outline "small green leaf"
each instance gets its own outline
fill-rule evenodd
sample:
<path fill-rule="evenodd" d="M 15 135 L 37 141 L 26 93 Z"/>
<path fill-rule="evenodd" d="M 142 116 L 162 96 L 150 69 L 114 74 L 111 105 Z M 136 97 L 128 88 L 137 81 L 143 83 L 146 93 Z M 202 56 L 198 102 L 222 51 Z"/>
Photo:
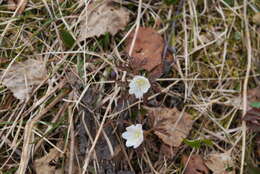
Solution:
<path fill-rule="evenodd" d="M 211 146 L 213 144 L 211 140 L 206 139 L 198 140 L 192 140 L 184 139 L 184 143 L 193 148 L 199 149 L 202 145 L 203 144 L 205 144 Z"/>
<path fill-rule="evenodd" d="M 207 145 L 210 146 L 214 145 L 213 144 L 213 142 L 211 140 L 207 139 L 203 139 L 202 142 Z"/>
<path fill-rule="evenodd" d="M 177 4 L 178 0 L 164 0 L 164 3 L 167 5 L 172 5 Z"/>
<path fill-rule="evenodd" d="M 71 48 L 75 42 L 75 40 L 74 39 L 68 31 L 62 30 L 60 33 L 61 37 L 66 48 Z"/>
<path fill-rule="evenodd" d="M 184 139 L 184 143 L 193 148 L 199 149 L 201 146 L 201 141 L 199 140 L 190 140 Z"/>
<path fill-rule="evenodd" d="M 234 4 L 234 0 L 224 0 L 224 3 L 225 1 L 228 5 L 233 6 Z"/>
<path fill-rule="evenodd" d="M 251 105 L 249 106 L 256 108 L 260 108 L 260 102 L 253 102 L 249 104 Z"/>

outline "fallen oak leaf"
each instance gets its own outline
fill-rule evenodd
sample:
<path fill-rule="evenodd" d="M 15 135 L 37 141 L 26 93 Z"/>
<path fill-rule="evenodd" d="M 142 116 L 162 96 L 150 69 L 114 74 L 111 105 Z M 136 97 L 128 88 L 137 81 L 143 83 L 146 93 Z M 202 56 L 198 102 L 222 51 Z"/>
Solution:
<path fill-rule="evenodd" d="M 209 170 L 208 170 L 207 166 L 205 166 L 203 158 L 199 155 L 191 155 L 189 158 L 187 155 L 183 155 L 182 158 L 182 163 L 185 167 L 186 166 L 184 173 L 185 174 L 209 174 Z"/>
<path fill-rule="evenodd" d="M 144 107 L 146 108 L 150 118 L 154 119 L 154 124 L 153 124 L 155 132 L 156 135 L 167 145 L 176 147 L 180 146 L 189 133 L 192 127 L 193 122 L 190 115 L 189 114 L 184 112 L 183 114 L 180 112 L 175 108 L 170 109 L 168 108 L 156 108 Z"/>
<path fill-rule="evenodd" d="M 26 100 L 31 92 L 33 87 L 33 86 L 38 85 L 47 77 L 47 71 L 44 62 L 32 59 L 29 59 L 23 62 L 14 63 L 11 67 L 7 69 L 2 73 L 1 72 L 0 76 L 2 80 L 2 84 L 12 91 L 13 95 L 18 99 L 22 100 Z"/>
<path fill-rule="evenodd" d="M 163 61 L 162 60 L 162 55 L 164 47 L 164 42 L 162 37 L 157 31 L 152 28 L 150 28 L 140 27 L 137 32 L 137 36 L 134 45 L 131 55 L 130 54 L 132 42 L 136 31 L 132 31 L 128 37 L 126 41 L 126 46 L 125 50 L 129 55 L 131 58 L 130 63 L 132 67 L 133 68 L 138 71 L 143 69 L 149 71 L 159 71 L 156 73 L 162 73 L 163 69 L 160 65 L 162 65 Z M 153 70 L 158 67 L 160 69 L 158 70 Z"/>
<path fill-rule="evenodd" d="M 81 41 L 91 37 L 98 36 L 102 35 L 108 32 L 109 33 L 113 35 L 115 35 L 118 31 L 123 29 L 127 24 L 129 20 L 129 11 L 125 8 L 120 6 L 116 3 L 111 0 L 107 0 L 103 1 L 99 1 L 91 4 L 87 7 L 85 8 L 85 12 L 82 18 L 83 18 L 80 27 L 80 31 L 79 40 Z"/>
<path fill-rule="evenodd" d="M 205 161 L 205 165 L 214 173 L 212 174 L 235 174 L 235 170 L 233 169 L 234 165 L 234 163 L 229 152 L 225 152 L 227 153 L 212 153 L 208 155 L 207 156 Z"/>

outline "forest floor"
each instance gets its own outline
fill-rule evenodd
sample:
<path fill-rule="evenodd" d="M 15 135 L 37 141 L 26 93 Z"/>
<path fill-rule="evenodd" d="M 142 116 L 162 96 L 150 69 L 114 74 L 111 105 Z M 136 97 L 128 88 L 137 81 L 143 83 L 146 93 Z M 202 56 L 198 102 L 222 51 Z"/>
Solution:
<path fill-rule="evenodd" d="M 132 174 L 136 173 L 179 174 L 260 174 L 260 138 L 259 133 L 260 121 L 259 117 L 260 85 L 260 0 L 113 0 L 98 0 L 94 2 L 89 0 L 0 0 L 0 140 L 0 174 L 60 174 L 64 173 L 75 174 L 85 173 L 96 174 Z M 142 124 L 144 138 L 140 146 L 136 148 L 126 146 L 126 141 L 122 136 L 128 126 Z M 136 75 L 146 77 L 151 85 L 140 99 L 129 93 L 129 84 Z"/>

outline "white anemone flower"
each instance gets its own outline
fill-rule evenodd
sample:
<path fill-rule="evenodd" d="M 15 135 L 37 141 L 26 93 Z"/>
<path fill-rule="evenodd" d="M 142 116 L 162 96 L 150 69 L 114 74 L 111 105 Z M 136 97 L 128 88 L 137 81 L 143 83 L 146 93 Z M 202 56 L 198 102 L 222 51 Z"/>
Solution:
<path fill-rule="evenodd" d="M 129 85 L 130 88 L 129 91 L 130 94 L 134 94 L 136 98 L 140 98 L 139 99 L 143 97 L 143 94 L 147 92 L 151 86 L 149 80 L 146 78 L 142 76 L 135 76 L 131 81 Z"/>
<path fill-rule="evenodd" d="M 126 130 L 122 135 L 123 138 L 127 140 L 126 142 L 126 146 L 129 147 L 133 146 L 133 148 L 136 148 L 140 146 L 144 139 L 142 125 L 140 124 L 135 124 L 137 125 L 132 125 L 126 128 Z"/>

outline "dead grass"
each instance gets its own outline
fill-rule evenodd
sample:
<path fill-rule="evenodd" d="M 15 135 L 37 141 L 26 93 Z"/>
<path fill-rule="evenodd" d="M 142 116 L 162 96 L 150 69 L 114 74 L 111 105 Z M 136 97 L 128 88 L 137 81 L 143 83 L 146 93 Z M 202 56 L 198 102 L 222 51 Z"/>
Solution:
<path fill-rule="evenodd" d="M 82 42 L 77 42 L 79 19 L 84 5 L 77 1 L 64 0 L 63 4 L 55 0 L 42 1 L 30 0 L 23 14 L 19 15 L 7 9 L 5 3 L 0 6 L 0 67 L 2 71 L 12 63 L 30 58 L 44 60 L 47 64 L 49 75 L 45 83 L 36 87 L 29 100 L 22 102 L 14 98 L 10 91 L 3 86 L 0 86 L 0 173 L 7 174 L 16 173 L 23 174 L 35 173 L 34 162 L 48 153 L 50 149 L 55 148 L 61 153 L 60 157 L 54 160 L 52 165 L 62 169 L 63 173 L 116 173 L 130 171 L 137 173 L 183 173 L 183 166 L 180 162 L 182 155 L 200 154 L 204 157 L 211 152 L 230 152 L 235 162 L 235 169 L 237 173 L 249 173 L 248 169 L 252 166 L 259 167 L 259 162 L 254 152 L 255 143 L 253 139 L 255 135 L 247 131 L 245 123 L 241 120 L 246 111 L 247 104 L 247 90 L 259 85 L 259 59 L 260 54 L 259 31 L 260 27 L 252 23 L 252 17 L 254 13 L 260 10 L 260 4 L 257 0 L 243 1 L 234 0 L 199 1 L 182 0 L 173 5 L 167 5 L 159 0 L 128 0 L 120 3 L 131 11 L 131 21 L 124 31 L 119 32 L 114 38 L 108 34 L 97 38 L 88 39 Z M 137 101 L 132 97 L 128 95 L 128 81 L 133 75 L 131 69 L 127 64 L 128 58 L 123 51 L 125 36 L 140 26 L 152 27 L 161 33 L 167 42 L 167 46 L 174 56 L 174 61 L 165 72 L 163 76 L 153 82 L 154 87 L 149 93 L 145 101 Z M 138 122 L 143 124 L 148 131 L 150 127 L 142 112 L 138 110 L 142 105 L 176 107 L 180 110 L 188 112 L 193 116 L 194 124 L 188 140 L 208 139 L 213 145 L 203 144 L 197 148 L 184 144 L 176 149 L 165 148 L 160 140 L 153 135 L 148 135 L 143 145 L 138 150 L 126 149 L 121 134 L 127 125 Z M 70 44 L 72 36 L 76 41 Z M 62 147 L 58 147 L 59 142 L 63 143 Z M 238 103 L 242 108 L 234 103 L 239 99 Z"/>

